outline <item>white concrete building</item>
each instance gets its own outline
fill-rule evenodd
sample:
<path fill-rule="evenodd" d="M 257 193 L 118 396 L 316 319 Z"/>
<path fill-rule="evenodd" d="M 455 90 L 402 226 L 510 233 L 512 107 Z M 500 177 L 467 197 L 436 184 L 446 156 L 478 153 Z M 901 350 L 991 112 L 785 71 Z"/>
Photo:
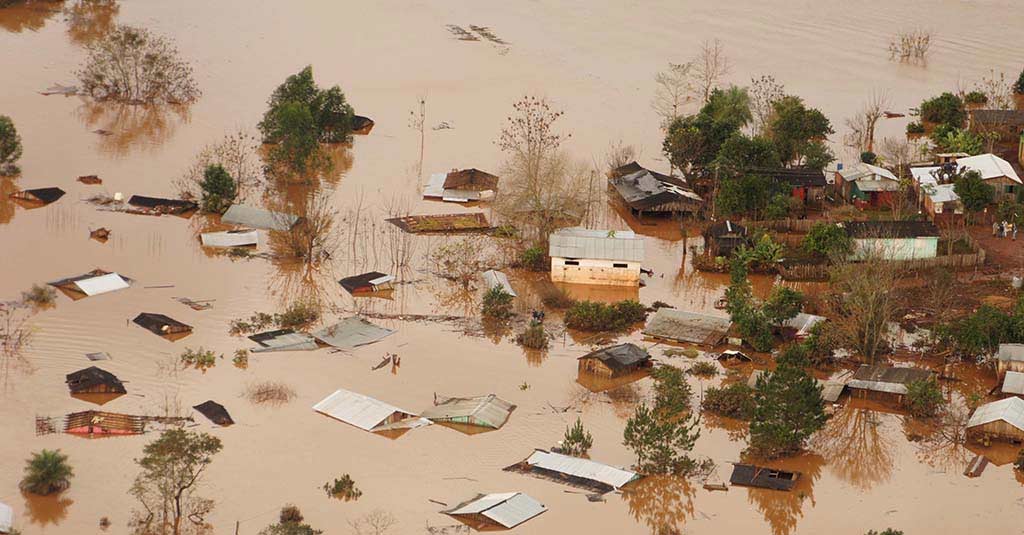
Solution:
<path fill-rule="evenodd" d="M 579 228 L 568 228 L 558 230 L 550 235 L 549 255 L 551 259 L 551 280 L 557 282 L 604 285 L 638 286 L 641 264 L 644 258 L 644 240 L 631 231 L 594 230 Z"/>

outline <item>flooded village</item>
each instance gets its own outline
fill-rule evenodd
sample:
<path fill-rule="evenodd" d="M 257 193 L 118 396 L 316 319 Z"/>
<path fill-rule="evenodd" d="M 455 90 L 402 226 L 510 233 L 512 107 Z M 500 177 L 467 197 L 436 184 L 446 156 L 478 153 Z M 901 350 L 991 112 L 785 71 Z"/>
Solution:
<path fill-rule="evenodd" d="M 146 0 L 0 0 L 0 423 L 0 533 L 268 534 L 615 533 L 1014 533 L 1024 519 L 1024 236 L 1017 235 L 1024 218 L 1024 27 L 1015 2 L 687 2 L 381 3 L 157 2 Z"/>

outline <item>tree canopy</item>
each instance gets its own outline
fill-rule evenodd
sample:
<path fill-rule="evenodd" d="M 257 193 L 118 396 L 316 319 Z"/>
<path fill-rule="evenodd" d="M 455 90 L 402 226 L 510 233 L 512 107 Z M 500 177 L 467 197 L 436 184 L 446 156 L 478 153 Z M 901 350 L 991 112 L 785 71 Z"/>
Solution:
<path fill-rule="evenodd" d="M 994 187 L 984 182 L 980 174 L 976 171 L 970 170 L 954 180 L 954 191 L 960 199 L 965 209 L 972 213 L 976 213 L 980 212 L 993 202 L 995 193 Z"/>
<path fill-rule="evenodd" d="M 0 115 L 0 176 L 10 176 L 21 172 L 16 163 L 21 156 L 23 151 L 21 139 L 11 118 L 4 115 Z"/>
<path fill-rule="evenodd" d="M 800 97 L 786 96 L 773 103 L 773 112 L 766 127 L 767 135 L 774 143 L 782 161 L 792 165 L 804 165 L 818 169 L 824 168 L 834 157 L 823 142 L 829 134 L 834 133 L 829 120 L 820 110 L 808 108 Z"/>
<path fill-rule="evenodd" d="M 750 448 L 760 454 L 768 456 L 779 456 L 799 451 L 811 435 L 823 427 L 827 418 L 824 411 L 820 384 L 805 370 L 809 364 L 801 346 L 793 344 L 777 360 L 778 364 L 775 370 L 761 375 L 757 381 L 754 395 L 755 407 L 750 427 Z"/>

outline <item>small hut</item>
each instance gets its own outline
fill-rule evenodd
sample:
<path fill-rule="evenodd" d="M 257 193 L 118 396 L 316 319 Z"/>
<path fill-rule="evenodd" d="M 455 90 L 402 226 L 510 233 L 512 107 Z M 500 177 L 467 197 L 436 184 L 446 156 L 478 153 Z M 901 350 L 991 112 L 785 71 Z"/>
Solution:
<path fill-rule="evenodd" d="M 849 389 L 852 397 L 902 405 L 906 403 L 907 387 L 912 382 L 934 380 L 934 372 L 920 368 L 896 367 L 881 365 L 862 365 L 855 373 L 850 381 L 846 385 Z"/>
<path fill-rule="evenodd" d="M 235 423 L 224 406 L 211 400 L 209 400 L 201 404 L 192 407 L 202 414 L 208 419 L 214 423 L 221 426 L 229 426 Z"/>
<path fill-rule="evenodd" d="M 162 314 L 150 313 L 141 313 L 133 319 L 133 322 L 155 334 L 162 336 L 191 333 L 192 327 Z"/>
<path fill-rule="evenodd" d="M 734 463 L 734 469 L 730 478 L 731 485 L 752 487 L 784 491 L 791 491 L 802 473 L 762 467 L 750 464 Z"/>
<path fill-rule="evenodd" d="M 725 220 L 710 225 L 703 233 L 705 251 L 712 257 L 727 257 L 731 255 L 735 249 L 742 245 L 749 244 L 748 231 L 746 227 L 735 223 L 729 220 Z"/>
<path fill-rule="evenodd" d="M 66 382 L 71 394 L 125 394 L 126 390 L 123 384 L 115 375 L 100 368 L 93 366 L 66 375 Z"/>
<path fill-rule="evenodd" d="M 1007 371 L 1024 372 L 1024 344 L 1015 344 L 1008 343 L 1004 344 L 1000 344 L 998 350 L 996 357 L 997 361 L 997 375 L 1000 377 L 1004 376 Z"/>
<path fill-rule="evenodd" d="M 1024 442 L 1024 400 L 1017 397 L 1011 397 L 985 404 L 977 408 L 970 418 L 967 425 L 967 436 L 975 441 L 986 442 L 993 440 L 1003 440 L 1017 443 Z"/>
<path fill-rule="evenodd" d="M 612 378 L 629 374 L 652 365 L 651 358 L 647 351 L 632 343 L 625 343 L 599 349 L 578 358 L 578 372 L 582 374 L 587 373 Z"/>
<path fill-rule="evenodd" d="M 390 290 L 394 288 L 392 283 L 396 278 L 392 275 L 385 274 L 380 272 L 373 271 L 357 275 L 346 277 L 338 281 L 341 286 L 351 294 L 359 294 Z"/>

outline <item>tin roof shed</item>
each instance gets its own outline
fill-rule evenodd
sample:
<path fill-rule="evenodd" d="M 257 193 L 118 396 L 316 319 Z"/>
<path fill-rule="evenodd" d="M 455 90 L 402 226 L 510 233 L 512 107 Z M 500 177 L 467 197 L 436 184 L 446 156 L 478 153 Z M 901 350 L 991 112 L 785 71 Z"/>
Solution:
<path fill-rule="evenodd" d="M 587 487 L 596 487 L 606 491 L 617 489 L 641 477 L 638 473 L 614 467 L 587 459 L 560 454 L 537 449 L 525 460 L 506 469 L 518 471 L 528 470 L 542 475 L 551 474 L 572 480 L 581 480 Z"/>
<path fill-rule="evenodd" d="M 342 389 L 339 389 L 313 406 L 315 411 L 367 431 L 381 431 L 387 429 L 420 427 L 432 423 L 424 418 L 418 418 L 414 413 L 401 409 L 379 400 L 357 393 Z"/>
<path fill-rule="evenodd" d="M 1017 397 L 1011 397 L 985 404 L 977 408 L 970 418 L 967 424 L 968 429 L 978 426 L 998 421 L 1004 422 L 1024 432 L 1024 400 Z"/>
<path fill-rule="evenodd" d="M 457 423 L 461 423 L 497 429 L 503 426 L 516 406 L 492 394 L 488 395 L 464 398 L 453 397 L 443 399 L 434 406 L 422 411 L 421 416 L 430 420 Z"/>
<path fill-rule="evenodd" d="M 575 227 L 562 229 L 550 234 L 549 255 L 553 257 L 581 259 L 591 259 L 634 262 L 642 262 L 644 258 L 644 240 L 631 231 L 594 230 Z"/>
<path fill-rule="evenodd" d="M 444 511 L 447 515 L 480 515 L 506 528 L 510 529 L 545 512 L 547 508 L 542 504 L 528 495 L 517 492 L 495 494 L 481 494 L 470 500 Z"/>

